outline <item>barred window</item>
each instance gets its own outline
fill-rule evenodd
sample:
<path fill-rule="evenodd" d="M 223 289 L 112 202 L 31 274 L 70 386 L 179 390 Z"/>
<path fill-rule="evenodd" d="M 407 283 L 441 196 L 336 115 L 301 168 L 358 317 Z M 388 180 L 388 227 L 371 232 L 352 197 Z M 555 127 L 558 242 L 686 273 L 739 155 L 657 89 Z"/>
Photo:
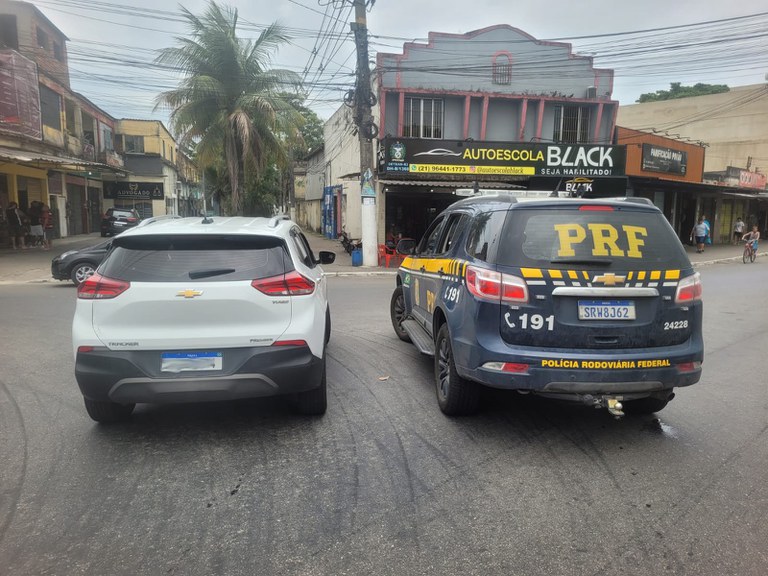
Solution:
<path fill-rule="evenodd" d="M 512 67 L 511 56 L 507 54 L 498 54 L 493 58 L 492 71 L 492 83 L 498 85 L 508 85 L 511 83 Z"/>
<path fill-rule="evenodd" d="M 403 136 L 408 137 L 431 139 L 439 139 L 443 137 L 443 100 L 430 98 L 416 98 L 406 97 L 405 102 Z"/>
<path fill-rule="evenodd" d="M 589 142 L 590 127 L 591 119 L 591 108 L 588 106 L 573 106 L 559 105 L 554 107 L 554 126 L 553 141 L 567 143 L 584 143 Z"/>

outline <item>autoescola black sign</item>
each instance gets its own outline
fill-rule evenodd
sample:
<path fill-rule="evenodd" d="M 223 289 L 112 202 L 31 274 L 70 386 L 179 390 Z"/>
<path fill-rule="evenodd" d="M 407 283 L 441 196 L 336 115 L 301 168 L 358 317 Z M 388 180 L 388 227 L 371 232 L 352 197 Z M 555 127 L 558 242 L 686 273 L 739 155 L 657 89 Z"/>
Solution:
<path fill-rule="evenodd" d="M 592 177 L 621 176 L 625 175 L 625 146 L 611 145 L 555 144 L 512 142 L 486 142 L 443 140 L 430 140 L 399 138 L 384 138 L 379 151 L 379 172 L 391 175 L 470 175 L 551 176 L 555 177 L 572 176 L 587 176 Z"/>

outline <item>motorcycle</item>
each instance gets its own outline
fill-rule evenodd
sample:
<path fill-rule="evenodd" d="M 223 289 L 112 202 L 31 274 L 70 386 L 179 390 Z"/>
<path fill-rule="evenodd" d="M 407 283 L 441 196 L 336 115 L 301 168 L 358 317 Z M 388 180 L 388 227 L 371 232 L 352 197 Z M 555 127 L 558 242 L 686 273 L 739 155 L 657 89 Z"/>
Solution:
<path fill-rule="evenodd" d="M 346 231 L 342 230 L 340 238 L 343 247 L 347 253 L 351 255 L 354 250 L 362 249 L 362 240 L 350 238 Z"/>

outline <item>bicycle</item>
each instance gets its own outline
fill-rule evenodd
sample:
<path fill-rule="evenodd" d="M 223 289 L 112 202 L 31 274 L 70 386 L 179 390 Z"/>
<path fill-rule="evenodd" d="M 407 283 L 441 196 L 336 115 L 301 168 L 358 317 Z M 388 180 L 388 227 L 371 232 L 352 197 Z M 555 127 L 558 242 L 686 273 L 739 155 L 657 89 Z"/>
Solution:
<path fill-rule="evenodd" d="M 745 244 L 743 255 L 743 263 L 754 262 L 756 258 L 756 251 L 753 247 L 753 240 L 744 240 Z"/>

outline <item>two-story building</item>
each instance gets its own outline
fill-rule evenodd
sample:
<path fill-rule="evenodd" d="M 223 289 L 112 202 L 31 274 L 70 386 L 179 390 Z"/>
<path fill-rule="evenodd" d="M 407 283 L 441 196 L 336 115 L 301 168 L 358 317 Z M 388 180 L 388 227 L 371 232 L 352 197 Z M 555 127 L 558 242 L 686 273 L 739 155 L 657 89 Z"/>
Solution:
<path fill-rule="evenodd" d="M 429 33 L 428 43 L 405 43 L 401 54 L 379 53 L 373 76 L 377 102 L 373 111 L 378 126 L 376 190 L 378 242 L 382 242 L 388 229 L 395 228 L 406 236 L 418 237 L 440 210 L 474 189 L 578 188 L 583 178 L 594 180 L 593 187 L 602 191 L 614 190 L 623 195 L 626 189 L 623 148 L 612 144 L 618 103 L 612 100 L 613 71 L 595 68 L 591 58 L 574 55 L 569 44 L 540 41 L 509 25 L 497 25 L 463 34 Z M 353 168 L 334 173 L 325 185 L 345 184 L 346 200 L 345 224 L 354 236 L 360 228 L 360 173 L 358 160 Z M 341 156 L 337 148 L 346 142 L 342 137 L 329 142 L 326 129 L 326 158 Z"/>
<path fill-rule="evenodd" d="M 0 159 L 0 205 L 4 208 L 13 200 L 25 211 L 34 199 L 49 204 L 54 214 L 54 236 L 87 233 L 98 229 L 101 212 L 101 174 L 122 172 L 122 159 L 114 153 L 113 138 L 115 120 L 110 115 L 70 88 L 66 43 L 68 38 L 31 3 L 0 0 Z"/>
<path fill-rule="evenodd" d="M 126 175 L 111 177 L 104 185 L 104 208 L 117 207 L 135 208 L 143 218 L 168 214 L 188 215 L 192 211 L 199 214 L 198 172 L 189 158 L 179 151 L 176 141 L 161 121 L 154 120 L 122 119 L 116 122 L 116 150 L 124 156 Z"/>

